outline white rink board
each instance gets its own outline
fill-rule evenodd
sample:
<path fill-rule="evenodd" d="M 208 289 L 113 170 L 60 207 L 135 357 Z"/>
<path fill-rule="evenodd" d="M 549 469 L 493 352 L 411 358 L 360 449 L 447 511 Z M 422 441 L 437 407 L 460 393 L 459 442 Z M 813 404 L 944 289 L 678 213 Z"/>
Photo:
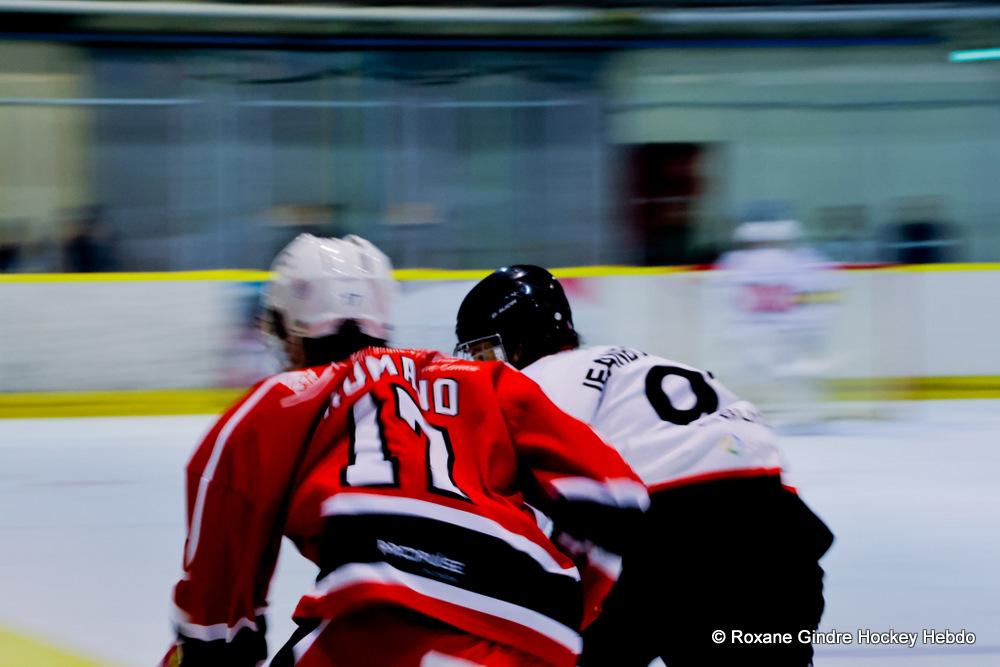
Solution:
<path fill-rule="evenodd" d="M 211 387 L 246 383 L 245 370 L 253 284 L 203 280 L 187 281 L 0 283 L 0 392 Z M 854 270 L 842 272 L 843 299 L 830 333 L 828 376 L 836 378 L 865 378 L 1000 375 L 1000 347 L 993 343 L 1000 321 L 995 295 L 1000 291 L 1000 270 L 953 271 Z M 564 280 L 580 331 L 586 342 L 628 345 L 724 373 L 741 346 L 728 333 L 717 272 L 690 272 L 653 275 L 614 275 Z M 397 327 L 392 341 L 401 346 L 454 349 L 454 314 L 473 281 L 419 281 L 405 281 L 396 310 Z"/>
<path fill-rule="evenodd" d="M 230 283 L 208 281 L 0 283 L 0 307 L 5 314 L 0 321 L 0 391 L 58 391 L 204 387 L 216 385 L 223 375 L 222 365 L 231 338 L 237 292 Z"/>
<path fill-rule="evenodd" d="M 964 629 L 977 633 L 976 646 L 937 649 L 819 648 L 816 665 L 985 667 L 1000 664 L 1000 487 L 995 481 L 1000 459 L 995 435 L 1000 429 L 1000 401 L 951 401 L 896 404 L 893 421 L 832 424 L 827 435 L 783 438 L 792 483 L 798 485 L 805 500 L 830 524 L 838 539 L 823 563 L 827 571 L 827 607 L 822 628 L 844 630 L 866 627 L 877 630 Z M 179 573 L 184 527 L 182 485 L 184 461 L 212 419 L 205 417 L 38 420 L 0 420 L 0 612 L 0 625 L 22 630 L 124 667 L 149 666 L 159 660 L 169 641 L 169 591 Z M 270 644 L 274 651 L 291 631 L 288 617 L 298 595 L 310 584 L 314 570 L 286 544 L 272 593 Z"/>

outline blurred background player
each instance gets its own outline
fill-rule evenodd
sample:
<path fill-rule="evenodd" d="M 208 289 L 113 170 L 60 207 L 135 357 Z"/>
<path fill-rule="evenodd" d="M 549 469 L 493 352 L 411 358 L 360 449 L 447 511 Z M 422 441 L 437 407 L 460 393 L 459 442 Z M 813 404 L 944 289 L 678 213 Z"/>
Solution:
<path fill-rule="evenodd" d="M 620 456 L 584 424 L 557 409 L 535 384 L 503 363 L 479 364 L 442 357 L 434 351 L 386 349 L 390 300 L 395 288 L 388 257 L 361 238 L 322 239 L 302 234 L 277 257 L 266 299 L 273 333 L 282 340 L 290 370 L 260 382 L 218 420 L 188 463 L 188 527 L 183 576 L 175 588 L 177 643 L 165 660 L 168 664 L 239 667 L 262 664 L 266 656 L 263 609 L 283 533 L 320 568 L 315 587 L 302 597 L 294 615 L 300 627 L 272 664 L 305 667 L 368 665 L 412 666 L 441 664 L 526 665 L 574 665 L 581 646 L 580 625 L 592 616 L 617 575 L 613 555 L 649 500 L 644 487 Z M 563 541 L 578 545 L 579 567 L 545 535 L 528 501 L 559 521 Z"/>
<path fill-rule="evenodd" d="M 725 323 L 720 328 L 729 354 L 725 355 L 736 387 L 762 408 L 771 422 L 777 425 L 808 425 L 823 418 L 824 383 L 833 364 L 829 341 L 838 310 L 839 288 L 838 276 L 826 259 L 806 244 L 799 223 L 792 219 L 771 219 L 742 223 L 734 233 L 734 249 L 722 255 L 718 261 L 723 292 Z"/>
<path fill-rule="evenodd" d="M 477 284 L 462 301 L 455 326 L 461 354 L 480 359 L 504 359 L 538 382 L 556 405 L 590 424 L 615 445 L 651 490 L 652 505 L 625 556 L 622 578 L 609 596 L 602 615 L 586 632 L 581 665 L 647 665 L 658 655 L 671 667 L 730 665 L 806 666 L 811 663 L 812 645 L 775 646 L 715 644 L 710 637 L 714 629 L 793 633 L 818 627 L 823 608 L 821 557 L 832 543 L 832 534 L 793 492 L 782 485 L 780 455 L 772 432 L 749 402 L 740 399 L 705 371 L 625 347 L 603 346 L 580 348 L 568 301 L 558 281 L 544 268 L 520 265 L 499 269 Z"/>

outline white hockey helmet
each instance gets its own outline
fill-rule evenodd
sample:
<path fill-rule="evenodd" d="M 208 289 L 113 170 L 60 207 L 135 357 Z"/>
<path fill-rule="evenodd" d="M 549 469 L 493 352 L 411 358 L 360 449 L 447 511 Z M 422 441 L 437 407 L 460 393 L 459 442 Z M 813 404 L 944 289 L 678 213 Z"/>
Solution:
<path fill-rule="evenodd" d="M 271 267 L 273 276 L 265 291 L 265 307 L 281 314 L 281 324 L 289 334 L 303 338 L 318 338 L 335 334 L 346 320 L 354 320 L 363 333 L 378 339 L 387 339 L 391 328 L 390 313 L 391 304 L 398 286 L 392 275 L 392 265 L 387 256 L 371 243 L 360 237 L 351 234 L 342 238 L 321 238 L 308 234 L 300 234 L 278 254 Z"/>

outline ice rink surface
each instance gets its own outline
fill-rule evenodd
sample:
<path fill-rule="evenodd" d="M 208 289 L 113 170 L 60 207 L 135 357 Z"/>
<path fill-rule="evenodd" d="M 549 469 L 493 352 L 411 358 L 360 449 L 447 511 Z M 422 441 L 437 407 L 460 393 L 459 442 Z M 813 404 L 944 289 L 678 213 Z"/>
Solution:
<path fill-rule="evenodd" d="M 975 632 L 977 640 L 973 646 L 874 647 L 854 646 L 818 647 L 816 665 L 972 667 L 1000 664 L 1000 401 L 945 401 L 896 404 L 884 409 L 890 418 L 824 424 L 821 434 L 784 436 L 789 479 L 836 533 L 837 541 L 822 563 L 827 571 L 827 608 L 821 629 L 919 632 L 929 629 Z M 0 420 L 0 625 L 92 657 L 102 664 L 139 667 L 156 664 L 170 642 L 169 592 L 179 573 L 184 530 L 182 482 L 185 459 L 213 419 L 208 417 Z M 269 641 L 273 651 L 291 633 L 289 616 L 298 595 L 310 585 L 315 571 L 286 542 L 271 598 Z M 747 522 L 768 521 L 767 517 L 745 516 Z"/>

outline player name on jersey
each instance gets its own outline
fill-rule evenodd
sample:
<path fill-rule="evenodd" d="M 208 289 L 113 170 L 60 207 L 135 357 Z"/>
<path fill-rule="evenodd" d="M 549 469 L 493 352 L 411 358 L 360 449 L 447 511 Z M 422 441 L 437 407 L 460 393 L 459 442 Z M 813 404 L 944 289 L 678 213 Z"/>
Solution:
<path fill-rule="evenodd" d="M 613 369 L 617 367 L 622 367 L 644 356 L 648 356 L 647 353 L 623 347 L 615 347 L 593 360 L 593 366 L 587 369 L 582 385 L 600 391 L 604 389 Z"/>
<path fill-rule="evenodd" d="M 452 378 L 437 378 L 429 385 L 428 380 L 417 379 L 416 362 L 412 357 L 403 355 L 397 358 L 389 354 L 378 355 L 366 355 L 363 360 L 354 361 L 351 372 L 347 375 L 340 388 L 330 396 L 330 407 L 339 408 L 345 397 L 350 397 L 372 382 L 377 382 L 383 374 L 402 377 L 415 390 L 420 408 L 425 411 L 432 411 L 438 415 L 458 416 L 458 382 Z"/>

